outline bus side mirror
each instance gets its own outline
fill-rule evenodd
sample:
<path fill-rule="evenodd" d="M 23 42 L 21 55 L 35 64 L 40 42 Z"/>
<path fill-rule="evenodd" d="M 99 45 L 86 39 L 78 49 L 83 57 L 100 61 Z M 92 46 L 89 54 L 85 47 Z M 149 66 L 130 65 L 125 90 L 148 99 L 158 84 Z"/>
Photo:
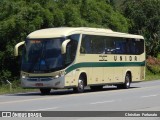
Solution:
<path fill-rule="evenodd" d="M 63 41 L 61 49 L 61 53 L 64 54 L 66 53 L 66 47 L 67 45 L 70 41 L 70 39 L 66 39 L 68 40 Z"/>
<path fill-rule="evenodd" d="M 25 43 L 25 41 L 21 41 L 23 42 L 19 42 L 18 45 L 17 43 L 14 49 L 14 56 L 18 56 L 18 48 Z"/>

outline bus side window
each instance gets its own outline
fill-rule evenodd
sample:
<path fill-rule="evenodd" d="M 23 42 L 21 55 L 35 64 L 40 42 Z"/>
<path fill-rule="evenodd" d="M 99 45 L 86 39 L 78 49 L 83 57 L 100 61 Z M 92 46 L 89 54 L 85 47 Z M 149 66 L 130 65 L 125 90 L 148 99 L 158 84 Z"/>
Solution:
<path fill-rule="evenodd" d="M 105 39 L 105 54 L 114 54 L 115 52 L 114 38 L 112 37 L 107 37 L 109 36 L 105 37 L 104 41 Z"/>
<path fill-rule="evenodd" d="M 80 34 L 79 36 L 79 34 L 75 34 L 70 36 L 66 39 L 68 39 L 72 40 L 67 44 L 66 49 L 66 53 L 65 58 L 66 56 L 65 60 L 66 58 L 65 64 L 69 64 L 74 61 L 76 54 L 78 43 Z"/>
<path fill-rule="evenodd" d="M 68 43 L 67 47 L 66 45 L 66 50 L 65 61 L 66 66 L 67 65 L 71 63 L 72 62 L 71 57 L 71 43 Z"/>
<path fill-rule="evenodd" d="M 86 53 L 85 49 L 82 45 L 80 48 L 80 53 Z"/>
<path fill-rule="evenodd" d="M 126 53 L 126 49 L 125 51 L 126 48 L 126 46 L 125 42 L 121 41 L 116 41 L 115 45 L 116 49 L 116 54 L 125 54 Z"/>
<path fill-rule="evenodd" d="M 76 50 L 77 46 L 76 47 L 77 43 L 76 45 L 75 41 L 71 41 L 67 44 L 66 49 L 66 62 L 65 60 L 66 64 L 69 64 L 73 62 L 75 58 L 76 54 Z"/>
<path fill-rule="evenodd" d="M 103 54 L 105 50 L 105 40 L 103 36 L 98 36 L 94 35 L 96 36 L 92 36 L 92 50 L 93 54 Z"/>
<path fill-rule="evenodd" d="M 136 54 L 136 48 L 135 43 L 135 39 L 131 39 L 130 48 L 130 54 Z"/>
<path fill-rule="evenodd" d="M 81 46 L 80 49 L 80 53 L 85 54 L 92 54 L 92 39 L 90 35 L 83 35 L 82 40 Z"/>
<path fill-rule="evenodd" d="M 127 54 L 131 54 L 138 55 L 143 53 L 144 51 L 144 44 L 143 40 L 135 39 L 131 38 L 133 39 L 130 38 L 125 39 L 127 40 L 126 45 L 127 50 Z"/>
<path fill-rule="evenodd" d="M 136 54 L 142 54 L 144 51 L 144 40 L 140 39 L 142 40 L 138 39 L 140 40 L 135 40 Z"/>

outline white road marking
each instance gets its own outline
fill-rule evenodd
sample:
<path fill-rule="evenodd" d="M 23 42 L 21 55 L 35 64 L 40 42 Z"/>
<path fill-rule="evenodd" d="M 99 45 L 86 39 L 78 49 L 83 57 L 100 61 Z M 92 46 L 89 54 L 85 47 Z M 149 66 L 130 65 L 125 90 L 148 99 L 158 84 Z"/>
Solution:
<path fill-rule="evenodd" d="M 141 96 L 142 98 L 153 97 L 158 96 L 156 93 L 155 95 L 151 95 L 145 96 Z"/>
<path fill-rule="evenodd" d="M 53 109 L 57 109 L 59 107 L 53 107 L 51 108 L 46 108 L 33 110 L 28 110 L 31 111 L 40 111 L 52 109 L 53 111 Z"/>
<path fill-rule="evenodd" d="M 114 100 L 109 100 L 111 101 L 107 101 L 95 102 L 89 104 L 96 104 L 109 103 L 116 101 Z"/>

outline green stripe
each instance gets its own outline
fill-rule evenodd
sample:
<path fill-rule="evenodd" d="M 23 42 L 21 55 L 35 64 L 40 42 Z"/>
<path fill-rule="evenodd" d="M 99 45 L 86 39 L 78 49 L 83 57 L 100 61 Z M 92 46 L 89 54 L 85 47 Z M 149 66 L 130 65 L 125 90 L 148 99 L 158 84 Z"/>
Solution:
<path fill-rule="evenodd" d="M 65 70 L 66 74 L 78 68 L 87 67 L 119 67 L 134 66 L 145 66 L 145 61 L 141 62 L 88 62 L 78 63 L 73 65 L 69 67 Z"/>

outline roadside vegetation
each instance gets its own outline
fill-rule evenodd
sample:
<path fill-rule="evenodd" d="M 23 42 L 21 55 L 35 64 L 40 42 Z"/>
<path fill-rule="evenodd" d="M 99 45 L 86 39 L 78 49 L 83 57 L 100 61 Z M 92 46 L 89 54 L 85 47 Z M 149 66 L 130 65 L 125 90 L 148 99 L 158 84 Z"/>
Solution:
<path fill-rule="evenodd" d="M 156 80 L 160 79 L 160 58 L 159 57 L 155 58 L 155 57 L 148 56 L 146 62 L 146 80 Z"/>
<path fill-rule="evenodd" d="M 29 92 L 40 91 L 36 89 L 23 89 L 20 85 L 20 81 L 19 80 L 15 80 L 12 82 L 12 86 L 9 86 L 11 85 L 7 83 L 3 83 L 0 87 L 0 94 L 9 94 L 20 93 Z"/>
<path fill-rule="evenodd" d="M 88 27 L 107 28 L 111 29 L 115 31 L 123 32 L 127 32 L 133 34 L 139 34 L 143 35 L 146 41 L 146 50 L 147 56 L 146 73 L 146 80 L 151 80 L 160 79 L 160 56 L 159 58 L 160 47 L 160 0 L 97 0 L 44 0 L 46 1 L 38 0 L 0 0 L 0 94 L 5 93 L 12 92 L 10 93 L 25 91 L 29 90 L 23 90 L 20 86 L 19 76 L 20 70 L 20 57 L 16 58 L 13 55 L 13 51 L 15 44 L 21 41 L 25 40 L 26 36 L 30 33 L 38 29 L 66 26 L 71 27 Z M 9 86 L 6 82 L 6 80 L 10 80 L 13 85 L 13 89 L 9 92 Z"/>

